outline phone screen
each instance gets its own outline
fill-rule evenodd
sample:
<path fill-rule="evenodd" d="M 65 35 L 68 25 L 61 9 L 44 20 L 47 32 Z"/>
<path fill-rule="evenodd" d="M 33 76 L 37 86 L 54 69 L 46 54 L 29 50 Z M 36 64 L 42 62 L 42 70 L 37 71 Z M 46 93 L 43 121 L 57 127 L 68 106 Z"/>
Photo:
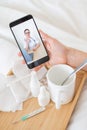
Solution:
<path fill-rule="evenodd" d="M 46 49 L 41 38 L 40 34 L 38 30 L 35 22 L 32 16 L 30 15 L 27 16 L 22 18 L 18 20 L 11 23 L 10 26 L 12 32 L 19 47 L 27 64 L 29 67 L 30 68 L 36 67 L 37 66 L 45 62 L 49 59 L 48 56 Z"/>

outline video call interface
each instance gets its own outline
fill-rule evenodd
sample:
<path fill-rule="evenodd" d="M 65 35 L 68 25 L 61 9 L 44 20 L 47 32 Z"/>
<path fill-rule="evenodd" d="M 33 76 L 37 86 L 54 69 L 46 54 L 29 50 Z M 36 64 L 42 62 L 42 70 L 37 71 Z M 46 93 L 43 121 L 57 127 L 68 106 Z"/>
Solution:
<path fill-rule="evenodd" d="M 47 53 L 42 42 L 37 30 L 34 22 L 33 19 L 30 19 L 26 21 L 17 25 L 12 27 L 12 30 L 14 34 L 18 44 L 19 44 L 21 50 L 27 63 L 28 64 L 29 64 L 42 58 L 48 55 L 47 54 Z"/>

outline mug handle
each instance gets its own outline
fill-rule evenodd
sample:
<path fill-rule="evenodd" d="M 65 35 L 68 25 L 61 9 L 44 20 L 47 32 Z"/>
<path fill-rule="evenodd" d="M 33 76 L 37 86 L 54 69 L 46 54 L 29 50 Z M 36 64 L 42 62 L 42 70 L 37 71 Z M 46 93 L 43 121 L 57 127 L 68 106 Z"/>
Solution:
<path fill-rule="evenodd" d="M 55 104 L 56 102 L 56 109 L 60 109 L 61 105 L 61 92 L 60 90 L 57 94 L 56 100 Z"/>

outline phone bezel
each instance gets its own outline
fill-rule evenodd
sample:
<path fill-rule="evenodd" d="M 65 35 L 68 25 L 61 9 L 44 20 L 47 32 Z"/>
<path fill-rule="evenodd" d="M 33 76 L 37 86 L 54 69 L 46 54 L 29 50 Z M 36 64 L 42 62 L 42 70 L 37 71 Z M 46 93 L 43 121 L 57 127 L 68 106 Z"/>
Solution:
<path fill-rule="evenodd" d="M 35 21 L 32 15 L 29 15 L 25 16 L 10 23 L 9 26 L 14 37 L 19 48 L 21 52 L 28 67 L 31 69 L 40 65 L 48 61 L 49 59 L 48 53 L 44 44 L 41 36 L 38 29 Z M 13 27 L 26 21 L 30 19 L 33 19 L 35 25 L 38 33 L 42 42 L 42 44 L 43 44 L 47 54 L 48 55 L 44 57 L 29 64 L 27 64 L 27 62 L 23 54 L 19 44 L 18 43 L 18 42 L 15 36 L 13 30 L 12 32 L 12 27 Z"/>

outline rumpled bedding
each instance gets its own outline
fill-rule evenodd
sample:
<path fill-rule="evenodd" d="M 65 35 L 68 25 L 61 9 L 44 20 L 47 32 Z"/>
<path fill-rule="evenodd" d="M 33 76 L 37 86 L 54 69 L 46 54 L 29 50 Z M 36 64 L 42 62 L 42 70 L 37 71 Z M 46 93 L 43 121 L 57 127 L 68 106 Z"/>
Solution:
<path fill-rule="evenodd" d="M 36 21 L 38 28 L 42 29 L 42 30 L 58 40 L 67 46 L 68 46 L 87 52 L 87 1 L 85 0 L 55 0 L 57 1 L 51 0 L 28 0 L 24 1 L 20 0 L 4 0 L 2 1 L 0 0 L 0 73 L 5 74 L 11 69 L 17 58 L 17 55 L 18 49 L 9 28 L 9 23 L 14 20 L 28 14 L 32 14 L 34 17 Z M 87 122 L 86 124 L 87 118 L 87 80 L 86 82 L 78 102 L 69 124 L 67 130 L 86 130 L 87 128 Z"/>

